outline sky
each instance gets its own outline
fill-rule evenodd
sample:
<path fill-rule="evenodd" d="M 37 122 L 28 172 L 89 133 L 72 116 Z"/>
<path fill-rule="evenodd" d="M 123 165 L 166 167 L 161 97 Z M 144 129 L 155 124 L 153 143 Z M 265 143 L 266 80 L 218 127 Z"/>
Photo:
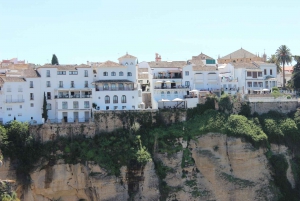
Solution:
<path fill-rule="evenodd" d="M 15 57 L 33 63 L 42 65 L 51 62 L 52 55 L 56 54 L 60 64 L 82 64 L 88 61 L 101 62 L 108 60 L 116 61 L 127 52 L 137 57 L 139 61 L 153 61 L 156 53 L 160 54 L 163 60 L 173 61 L 178 60 L 188 60 L 202 52 L 216 59 L 226 55 L 241 48 L 245 49 L 255 54 L 261 54 L 265 53 L 269 56 L 275 53 L 277 48 L 282 45 L 287 45 L 293 55 L 300 55 L 300 0 L 253 0 L 249 1 L 235 0 L 211 0 L 207 1 L 195 0 L 153 0 L 149 1 L 139 0 L 43 0 L 0 0 L 0 59 L 9 59 Z"/>

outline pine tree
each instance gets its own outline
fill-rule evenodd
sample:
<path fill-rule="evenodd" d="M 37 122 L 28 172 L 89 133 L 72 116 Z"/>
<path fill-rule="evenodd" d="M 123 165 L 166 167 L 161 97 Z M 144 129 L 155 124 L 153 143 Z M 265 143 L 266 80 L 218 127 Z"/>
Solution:
<path fill-rule="evenodd" d="M 55 54 L 53 54 L 51 63 L 53 64 L 51 65 L 59 65 L 58 59 L 57 58 Z"/>
<path fill-rule="evenodd" d="M 44 93 L 43 110 L 42 117 L 43 119 L 44 117 L 45 122 L 46 122 L 48 118 L 47 109 L 47 104 L 45 92 Z"/>

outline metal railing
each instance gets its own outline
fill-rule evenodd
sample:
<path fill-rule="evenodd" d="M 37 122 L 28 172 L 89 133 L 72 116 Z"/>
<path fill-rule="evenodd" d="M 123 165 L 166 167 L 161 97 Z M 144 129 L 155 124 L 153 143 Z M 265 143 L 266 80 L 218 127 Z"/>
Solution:
<path fill-rule="evenodd" d="M 159 87 L 155 86 L 154 89 L 185 89 L 190 87 L 188 86 L 180 86 L 168 87 L 170 86 L 166 87 Z"/>
<path fill-rule="evenodd" d="M 76 121 L 79 122 L 86 122 L 93 121 L 93 119 L 91 118 L 64 118 L 60 119 L 56 118 L 54 119 L 49 119 L 50 123 L 63 123 L 61 122 L 70 123 L 75 123 Z"/>
<path fill-rule="evenodd" d="M 153 76 L 153 79 L 182 79 L 182 76 Z"/>
<path fill-rule="evenodd" d="M 77 95 L 69 95 L 71 96 L 67 95 L 55 95 L 55 99 L 64 99 L 69 98 L 67 99 L 71 98 L 69 99 L 74 98 L 92 98 L 92 95 L 81 95 L 77 94 L 79 95 L 75 94 Z"/>
<path fill-rule="evenodd" d="M 117 87 L 115 88 L 107 87 L 105 88 L 96 88 L 96 91 L 130 91 L 137 90 L 137 88 L 135 87 L 131 88 L 127 87 L 129 88 L 125 87 Z"/>

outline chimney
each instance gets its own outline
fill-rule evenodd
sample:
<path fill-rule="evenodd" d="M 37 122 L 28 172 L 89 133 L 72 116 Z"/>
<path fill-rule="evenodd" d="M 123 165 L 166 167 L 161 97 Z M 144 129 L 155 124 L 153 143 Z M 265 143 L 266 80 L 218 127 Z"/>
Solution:
<path fill-rule="evenodd" d="M 157 52 L 155 55 L 156 55 L 155 60 L 157 62 L 161 61 L 161 54 L 160 56 Z"/>

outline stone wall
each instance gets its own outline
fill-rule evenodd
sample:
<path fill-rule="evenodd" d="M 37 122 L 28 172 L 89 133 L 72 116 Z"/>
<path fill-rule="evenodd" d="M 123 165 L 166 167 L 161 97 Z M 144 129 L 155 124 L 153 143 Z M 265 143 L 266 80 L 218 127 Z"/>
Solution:
<path fill-rule="evenodd" d="M 49 121 L 42 125 L 33 125 L 30 127 L 30 131 L 36 139 L 38 139 L 44 142 L 51 140 L 54 140 L 61 136 L 70 137 L 83 134 L 88 137 L 93 137 L 97 133 L 109 132 L 113 131 L 117 129 L 125 128 L 129 128 L 132 124 L 132 122 L 140 122 L 139 118 L 145 120 L 146 118 L 150 118 L 149 120 L 155 123 L 157 118 L 165 124 L 170 124 L 179 121 L 181 122 L 186 120 L 186 110 L 166 110 L 162 111 L 154 110 L 141 110 L 139 111 L 98 111 L 94 112 L 94 121 L 86 122 L 80 123 L 82 122 L 66 123 L 65 122 L 59 123 L 53 123 L 49 122 Z M 161 116 L 158 118 L 157 115 Z"/>
<path fill-rule="evenodd" d="M 274 110 L 283 113 L 288 113 L 292 111 L 296 111 L 296 110 L 298 106 L 298 101 L 292 101 L 286 102 L 280 101 L 282 102 L 250 102 L 251 109 L 251 113 L 258 112 L 256 113 L 261 114 L 266 113 L 272 110 Z"/>

